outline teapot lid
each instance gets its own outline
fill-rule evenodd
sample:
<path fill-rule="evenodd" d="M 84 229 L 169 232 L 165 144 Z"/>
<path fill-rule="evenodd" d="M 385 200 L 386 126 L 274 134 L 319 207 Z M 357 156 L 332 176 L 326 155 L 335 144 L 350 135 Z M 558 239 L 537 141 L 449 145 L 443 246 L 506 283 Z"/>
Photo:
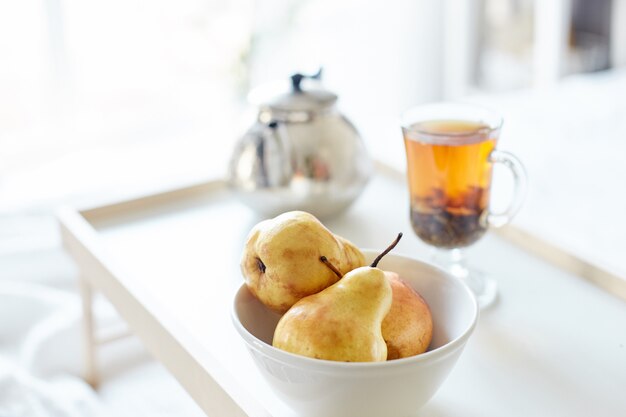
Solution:
<path fill-rule="evenodd" d="M 249 96 L 249 101 L 261 107 L 265 107 L 272 111 L 285 112 L 314 112 L 322 110 L 334 104 L 337 100 L 337 95 L 323 88 L 319 82 L 322 70 L 320 69 L 315 75 L 304 75 L 299 73 L 293 74 L 290 78 L 290 82 L 283 82 L 264 85 L 253 90 Z"/>

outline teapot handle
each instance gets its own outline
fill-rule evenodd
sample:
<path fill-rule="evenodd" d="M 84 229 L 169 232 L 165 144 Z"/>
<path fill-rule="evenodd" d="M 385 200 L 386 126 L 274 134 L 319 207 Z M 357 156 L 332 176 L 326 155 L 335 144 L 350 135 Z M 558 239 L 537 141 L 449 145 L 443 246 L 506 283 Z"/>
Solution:
<path fill-rule="evenodd" d="M 294 92 L 302 92 L 301 85 L 300 85 L 303 79 L 306 78 L 320 80 L 322 75 L 323 69 L 321 66 L 316 73 L 312 75 L 306 75 L 299 73 L 293 74 L 291 77 L 292 87 Z"/>
<path fill-rule="evenodd" d="M 273 172 L 278 173 L 278 183 L 274 185 L 283 185 L 289 181 L 293 171 L 290 148 L 290 144 L 284 128 L 280 129 L 281 122 L 276 120 L 272 120 L 266 125 L 268 130 L 264 135 L 265 139 L 273 141 L 277 153 L 278 159 L 277 166 L 269 167 Z M 267 162 L 266 158 L 263 159 Z"/>

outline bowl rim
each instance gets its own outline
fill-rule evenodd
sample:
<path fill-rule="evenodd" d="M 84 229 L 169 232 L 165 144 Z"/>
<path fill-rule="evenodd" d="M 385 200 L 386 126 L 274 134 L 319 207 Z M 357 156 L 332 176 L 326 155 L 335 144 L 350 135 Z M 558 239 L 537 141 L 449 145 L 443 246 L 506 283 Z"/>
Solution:
<path fill-rule="evenodd" d="M 457 283 L 467 295 L 472 305 L 472 317 L 467 327 L 454 339 L 436 348 L 414 356 L 386 361 L 374 362 L 344 362 L 313 358 L 288 352 L 277 348 L 261 340 L 248 331 L 239 320 L 236 307 L 236 301 L 238 294 L 242 291 L 249 291 L 245 282 L 236 290 L 231 307 L 231 319 L 236 329 L 245 342 L 273 360 L 289 366 L 301 368 L 308 368 L 316 372 L 335 372 L 346 368 L 352 371 L 362 371 L 404 369 L 407 365 L 440 359 L 453 353 L 465 344 L 476 327 L 480 311 L 476 298 L 466 283 L 434 264 L 402 253 L 390 253 L 385 257 L 394 257 L 419 263 Z M 380 253 L 380 250 L 367 249 L 360 249 L 366 255 Z"/>

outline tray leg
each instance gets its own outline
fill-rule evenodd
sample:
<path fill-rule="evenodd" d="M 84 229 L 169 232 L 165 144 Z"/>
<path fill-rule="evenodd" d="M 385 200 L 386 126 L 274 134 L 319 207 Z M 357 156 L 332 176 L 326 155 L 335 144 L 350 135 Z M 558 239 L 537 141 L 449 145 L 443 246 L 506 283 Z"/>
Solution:
<path fill-rule="evenodd" d="M 82 302 L 83 319 L 82 322 L 82 341 L 84 368 L 84 380 L 94 388 L 98 388 L 99 378 L 96 360 L 96 348 L 95 331 L 93 309 L 93 290 L 92 286 L 85 277 L 81 276 L 80 281 L 80 290 Z"/>

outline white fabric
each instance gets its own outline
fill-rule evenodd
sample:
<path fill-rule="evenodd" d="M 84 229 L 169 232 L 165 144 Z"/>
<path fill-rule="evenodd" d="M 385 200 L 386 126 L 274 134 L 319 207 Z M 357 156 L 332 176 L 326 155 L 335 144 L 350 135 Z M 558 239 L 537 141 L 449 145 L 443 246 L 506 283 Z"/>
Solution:
<path fill-rule="evenodd" d="M 5 358 L 0 358 L 0 417 L 82 417 L 86 416 L 97 417 L 108 415 L 90 387 L 78 378 L 66 376 L 55 379 L 49 382 L 34 377 Z"/>
<path fill-rule="evenodd" d="M 68 331 L 76 332 L 80 316 L 79 301 L 77 295 L 41 285 L 2 280 L 0 284 L 0 373 L 0 417 L 67 417 L 90 416 L 97 417 L 107 415 L 93 391 L 79 378 L 69 374 L 78 372 L 77 364 L 80 357 L 72 352 L 72 344 L 76 345 L 76 337 L 67 337 Z M 36 377 L 35 374 L 47 374 L 53 377 L 46 380 Z"/>

